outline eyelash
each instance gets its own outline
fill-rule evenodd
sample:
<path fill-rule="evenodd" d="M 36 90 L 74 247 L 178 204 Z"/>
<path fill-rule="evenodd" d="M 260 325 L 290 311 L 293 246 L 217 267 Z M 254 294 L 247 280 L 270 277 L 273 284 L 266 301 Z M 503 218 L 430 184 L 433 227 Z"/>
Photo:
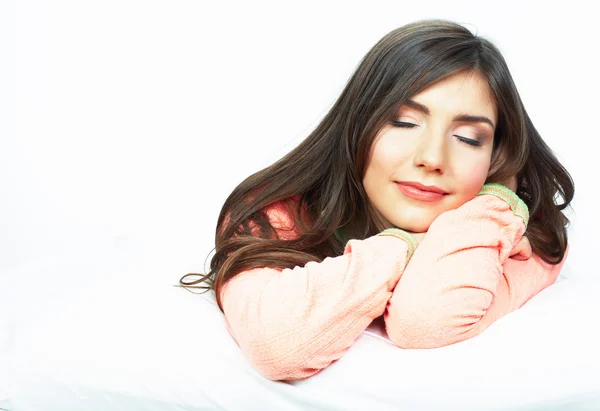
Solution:
<path fill-rule="evenodd" d="M 467 144 L 474 147 L 478 147 L 482 145 L 479 141 L 471 139 L 457 135 L 454 135 L 458 140 Z M 403 128 L 413 128 L 417 125 L 410 123 L 395 120 L 393 120 L 392 123 L 393 126 Z"/>

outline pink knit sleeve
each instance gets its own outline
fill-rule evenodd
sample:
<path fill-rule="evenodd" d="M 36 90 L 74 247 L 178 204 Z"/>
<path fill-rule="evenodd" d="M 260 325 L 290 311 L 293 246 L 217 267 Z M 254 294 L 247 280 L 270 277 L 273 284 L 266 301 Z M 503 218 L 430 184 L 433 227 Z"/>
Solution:
<path fill-rule="evenodd" d="M 499 296 L 489 309 L 489 318 L 483 318 L 483 328 L 487 328 L 488 325 L 496 319 L 523 306 L 526 302 L 542 290 L 554 283 L 558 277 L 567 259 L 569 247 L 567 246 L 563 260 L 558 264 L 555 265 L 547 263 L 539 256 L 535 254 L 525 261 L 508 258 L 503 265 L 503 274 L 499 284 Z"/>
<path fill-rule="evenodd" d="M 508 202 L 494 195 L 485 194 L 478 196 L 457 209 L 442 214 L 434 222 L 418 247 L 393 293 L 385 313 L 386 329 L 391 340 L 403 348 L 434 348 L 459 342 L 479 334 L 498 318 L 520 307 L 530 298 L 555 281 L 565 261 L 558 265 L 546 264 L 537 254 L 522 262 L 508 257 L 513 247 L 521 238 L 525 230 L 528 215 L 523 203 L 515 196 Z"/>
<path fill-rule="evenodd" d="M 344 353 L 375 318 L 382 315 L 393 290 L 405 267 L 408 257 L 412 250 L 408 242 L 398 237 L 378 235 L 362 240 L 350 240 L 347 244 L 343 255 L 318 262 L 309 262 L 303 267 L 296 267 L 292 269 L 258 268 L 243 272 L 231 279 L 221 293 L 225 317 L 229 331 L 253 367 L 270 380 L 293 380 L 309 377 L 341 357 Z M 282 228 L 286 227 L 281 215 L 269 217 Z"/>

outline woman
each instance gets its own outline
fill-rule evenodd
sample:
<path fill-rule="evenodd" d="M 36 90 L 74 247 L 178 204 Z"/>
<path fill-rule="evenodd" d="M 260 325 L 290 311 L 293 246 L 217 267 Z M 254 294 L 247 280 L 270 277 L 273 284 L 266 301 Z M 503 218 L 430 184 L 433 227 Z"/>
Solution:
<path fill-rule="evenodd" d="M 556 279 L 565 260 L 567 249 L 566 217 L 560 212 L 572 201 L 574 190 L 572 179 L 537 133 L 523 106 L 504 59 L 496 47 L 458 24 L 440 20 L 425 20 L 406 25 L 387 34 L 367 53 L 335 104 L 314 131 L 296 148 L 272 165 L 246 178 L 227 198 L 217 223 L 216 248 L 209 272 L 197 281 L 180 280 L 185 287 L 206 281 L 215 292 L 230 333 L 254 367 L 272 381 L 307 378 L 340 358 L 372 321 L 383 316 L 389 339 L 402 348 L 433 348 L 455 343 L 479 334 L 498 318 L 516 309 Z M 563 199 L 557 206 L 554 201 L 557 194 Z"/>

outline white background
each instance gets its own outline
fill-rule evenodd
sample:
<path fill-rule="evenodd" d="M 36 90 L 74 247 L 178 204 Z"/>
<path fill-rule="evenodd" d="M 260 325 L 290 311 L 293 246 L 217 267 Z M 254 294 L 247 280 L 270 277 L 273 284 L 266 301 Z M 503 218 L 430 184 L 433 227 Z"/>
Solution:
<path fill-rule="evenodd" d="M 327 111 L 366 52 L 388 31 L 417 19 L 435 17 L 451 19 L 464 24 L 495 43 L 503 53 L 534 124 L 571 173 L 576 183 L 568 264 L 575 275 L 590 276 L 600 274 L 593 264 L 600 248 L 597 234 L 600 229 L 598 182 L 598 116 L 600 89 L 598 59 L 597 13 L 585 2 L 570 1 L 555 7 L 539 2 L 415 1 L 274 2 L 134 1 L 28 1 L 0 3 L 0 274 L 60 255 L 67 256 L 103 244 L 126 244 L 140 240 L 174 250 L 180 268 L 200 272 L 212 247 L 217 215 L 226 196 L 244 177 L 270 164 L 308 135 Z"/>

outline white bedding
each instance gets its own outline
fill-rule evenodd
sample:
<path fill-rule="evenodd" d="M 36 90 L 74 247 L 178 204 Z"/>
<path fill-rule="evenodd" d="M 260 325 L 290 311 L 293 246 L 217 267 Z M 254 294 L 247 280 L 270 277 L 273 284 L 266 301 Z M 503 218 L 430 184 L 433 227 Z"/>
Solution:
<path fill-rule="evenodd" d="M 375 327 L 371 327 L 339 361 L 308 380 L 289 384 L 268 381 L 252 370 L 225 329 L 220 312 L 210 300 L 172 286 L 184 270 L 179 253 L 165 244 L 130 239 L 126 242 L 84 243 L 70 254 L 16 268 L 0 277 L 0 408 L 13 411 L 152 410 L 350 410 L 381 409 L 430 410 L 600 410 L 600 337 L 597 324 L 600 307 L 597 297 L 600 287 L 596 280 L 563 279 L 537 296 L 520 310 L 501 319 L 478 338 L 435 350 L 402 350 L 381 339 Z"/>

